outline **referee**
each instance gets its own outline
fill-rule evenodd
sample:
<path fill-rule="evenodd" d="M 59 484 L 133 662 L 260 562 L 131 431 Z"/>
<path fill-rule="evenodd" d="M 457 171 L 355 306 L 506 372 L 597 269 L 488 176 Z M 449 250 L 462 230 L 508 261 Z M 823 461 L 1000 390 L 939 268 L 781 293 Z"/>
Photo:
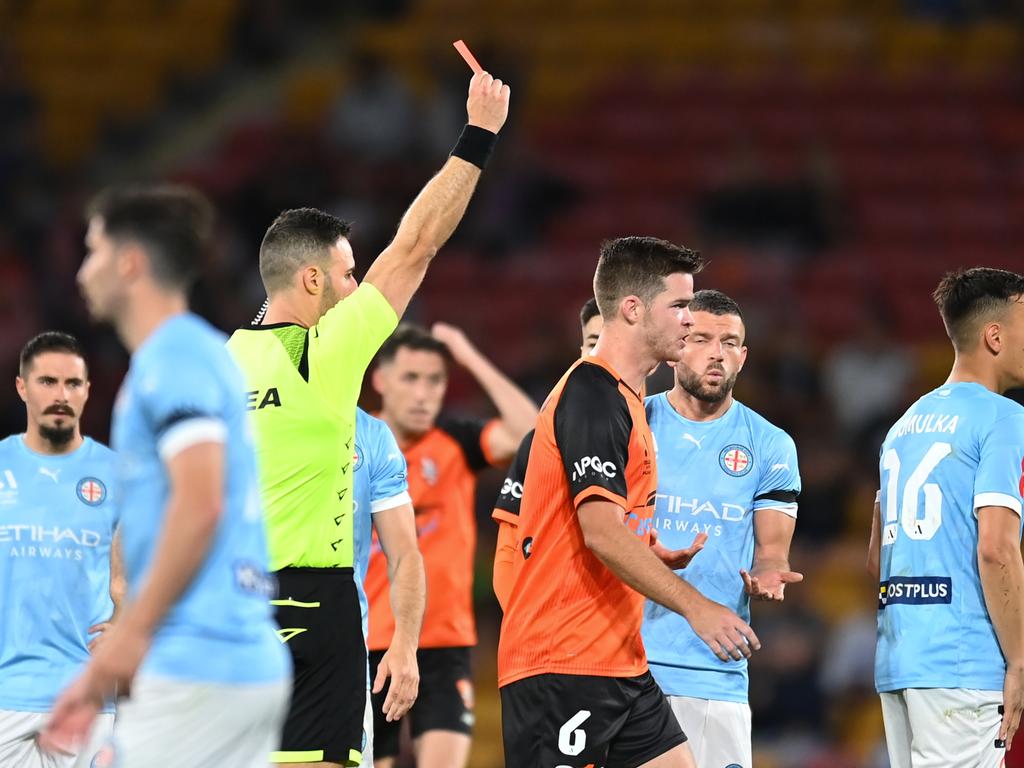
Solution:
<path fill-rule="evenodd" d="M 270 758 L 278 764 L 309 766 L 360 765 L 367 658 L 353 573 L 352 479 L 356 405 L 365 369 L 396 325 L 435 255 L 460 222 L 508 112 L 509 87 L 484 72 L 474 76 L 469 85 L 468 122 L 448 161 L 417 197 L 403 217 L 393 241 L 370 266 L 362 285 L 356 286 L 348 223 L 309 208 L 283 212 L 268 229 L 260 249 L 260 272 L 269 300 L 262 324 L 236 331 L 227 344 L 247 379 L 247 403 L 256 440 L 263 510 L 266 517 L 272 567 L 279 580 L 279 599 L 274 601 L 281 640 L 288 645 L 294 662 L 294 691 L 280 750 Z M 393 656 L 391 694 L 383 707 L 390 720 L 403 716 L 415 700 L 417 673 L 413 649 Z"/>

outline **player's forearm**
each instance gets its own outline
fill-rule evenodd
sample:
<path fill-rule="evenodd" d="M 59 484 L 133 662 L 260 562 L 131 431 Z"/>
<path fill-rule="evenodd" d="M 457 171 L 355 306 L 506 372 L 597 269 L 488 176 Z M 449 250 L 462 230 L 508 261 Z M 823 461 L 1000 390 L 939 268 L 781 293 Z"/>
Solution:
<path fill-rule="evenodd" d="M 501 419 L 502 423 L 516 447 L 529 430 L 535 427 L 538 409 L 531 399 L 509 378 L 478 350 L 472 348 L 465 360 L 460 361 L 474 377 L 496 408 Z"/>
<path fill-rule="evenodd" d="M 425 606 L 426 592 L 424 567 L 421 553 L 415 546 L 395 558 L 388 558 L 390 589 L 390 601 L 393 615 L 395 619 L 395 641 L 411 642 L 415 648 L 418 643 Z"/>
<path fill-rule="evenodd" d="M 877 500 L 874 505 L 871 531 L 869 541 L 868 553 L 866 565 L 868 572 L 876 582 L 880 579 L 880 505 Z"/>
<path fill-rule="evenodd" d="M 697 590 L 667 567 L 649 547 L 623 525 L 616 528 L 610 526 L 598 532 L 593 531 L 586 535 L 587 546 L 603 564 L 625 583 L 649 599 L 685 617 L 697 604 L 707 600 Z"/>
<path fill-rule="evenodd" d="M 198 505 L 173 494 L 167 506 L 164 524 L 149 573 L 134 599 L 125 603 L 120 618 L 120 622 L 149 636 L 159 627 L 167 613 L 189 586 L 205 560 L 217 529 L 221 504 L 211 499 L 208 503 Z"/>
<path fill-rule="evenodd" d="M 1008 545 L 994 549 L 979 548 L 979 573 L 987 609 L 994 627 L 1004 656 L 1008 665 L 1019 668 L 1024 666 L 1024 562 L 1017 546 Z"/>
<path fill-rule="evenodd" d="M 111 622 L 119 617 L 127 595 L 127 584 L 123 568 L 123 559 L 120 541 L 120 528 L 115 533 L 111 547 L 110 596 L 114 607 Z"/>
<path fill-rule="evenodd" d="M 500 607 L 504 612 L 511 591 L 514 556 L 516 550 L 515 535 L 515 526 L 504 522 L 500 522 L 494 562 L 493 581 L 493 589 Z"/>

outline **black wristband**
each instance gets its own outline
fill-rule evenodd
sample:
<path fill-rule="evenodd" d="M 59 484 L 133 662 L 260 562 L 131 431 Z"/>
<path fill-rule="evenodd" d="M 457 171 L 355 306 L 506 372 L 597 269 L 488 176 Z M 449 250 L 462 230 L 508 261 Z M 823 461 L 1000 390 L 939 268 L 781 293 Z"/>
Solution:
<path fill-rule="evenodd" d="M 455 146 L 451 152 L 451 156 L 458 157 L 474 165 L 483 170 L 487 164 L 498 139 L 498 135 L 483 128 L 466 124 Z"/>

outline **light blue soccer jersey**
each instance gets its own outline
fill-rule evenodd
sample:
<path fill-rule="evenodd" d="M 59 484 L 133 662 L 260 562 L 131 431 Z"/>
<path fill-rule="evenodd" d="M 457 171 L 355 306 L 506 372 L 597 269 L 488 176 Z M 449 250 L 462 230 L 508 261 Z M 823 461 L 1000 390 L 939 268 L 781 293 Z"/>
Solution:
<path fill-rule="evenodd" d="M 1024 408 L 976 383 L 946 384 L 919 399 L 889 431 L 880 454 L 881 556 L 875 680 L 878 692 L 915 688 L 1002 690 L 1006 664 L 987 610 L 979 576 L 977 555 L 978 525 L 976 510 L 986 506 L 1004 506 L 1020 514 L 1024 480 Z"/>
<path fill-rule="evenodd" d="M 28 712 L 49 712 L 56 697 L 88 659 L 89 627 L 110 619 L 113 609 L 110 593 L 111 542 L 118 519 L 115 495 L 115 460 L 113 451 L 87 437 L 73 453 L 57 456 L 39 454 L 27 448 L 23 435 L 14 435 L 0 441 L 0 709 Z"/>
<path fill-rule="evenodd" d="M 209 440 L 224 443 L 224 496 L 217 529 L 204 561 L 187 589 L 167 614 L 155 635 L 141 672 L 170 679 L 236 684 L 278 681 L 290 673 L 287 651 L 278 640 L 269 602 L 276 590 L 267 574 L 268 557 L 258 493 L 255 458 L 244 406 L 244 385 L 240 374 L 224 346 L 225 337 L 194 314 L 182 314 L 165 321 L 135 353 L 116 402 L 112 434 L 118 461 L 122 546 L 130 599 L 135 597 L 150 568 L 164 522 L 169 495 L 168 461 L 186 447 Z"/>
<path fill-rule="evenodd" d="M 738 570 L 751 568 L 754 549 L 754 511 L 770 508 L 795 516 L 801 487 L 795 446 L 790 436 L 736 400 L 724 415 L 712 421 L 698 422 L 681 417 L 663 393 L 646 399 L 647 416 L 655 442 L 658 471 L 658 487 L 654 523 L 660 542 L 670 549 L 687 548 L 699 532 L 709 536 L 703 549 L 684 570 L 676 571 L 708 599 L 721 603 L 749 622 L 749 602 Z M 651 672 L 665 694 L 746 703 L 748 694 L 747 660 L 723 662 L 719 660 L 682 617 L 649 600 L 645 605 L 642 632 Z"/>
<path fill-rule="evenodd" d="M 408 490 L 406 461 L 390 429 L 386 423 L 357 408 L 353 487 L 354 493 L 354 528 L 355 574 L 361 612 L 364 637 L 368 634 L 368 603 L 365 593 L 364 583 L 369 563 L 372 539 L 372 516 L 378 512 L 394 508 L 411 501 Z"/>

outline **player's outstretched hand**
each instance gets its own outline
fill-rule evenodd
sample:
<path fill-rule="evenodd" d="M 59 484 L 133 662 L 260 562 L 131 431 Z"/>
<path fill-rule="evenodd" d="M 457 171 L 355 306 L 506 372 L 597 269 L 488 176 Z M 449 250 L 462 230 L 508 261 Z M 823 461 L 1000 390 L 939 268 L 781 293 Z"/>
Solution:
<path fill-rule="evenodd" d="M 761 649 L 760 642 L 751 627 L 732 611 L 720 604 L 703 598 L 700 603 L 690 611 L 686 618 L 695 632 L 721 660 L 725 661 L 749 658 L 753 651 Z"/>
<path fill-rule="evenodd" d="M 38 737 L 39 745 L 43 750 L 53 754 L 74 755 L 87 741 L 94 721 L 103 704 L 104 694 L 90 664 L 59 696 L 53 708 L 50 718 Z"/>
<path fill-rule="evenodd" d="M 406 714 L 416 701 L 418 695 L 419 675 L 415 644 L 399 642 L 393 642 L 380 661 L 372 691 L 377 694 L 382 690 L 387 679 L 391 678 L 390 686 L 382 708 L 388 722 L 397 721 Z"/>
<path fill-rule="evenodd" d="M 803 574 L 787 570 L 755 568 L 751 573 L 741 568 L 740 573 L 743 580 L 746 594 L 753 599 L 765 601 L 783 601 L 785 584 L 798 583 L 803 580 Z"/>
<path fill-rule="evenodd" d="M 1004 680 L 1003 699 L 1003 714 L 998 738 L 1005 743 L 1008 752 L 1011 747 L 1014 736 L 1019 726 L 1024 706 L 1024 667 L 1008 665 Z"/>
<path fill-rule="evenodd" d="M 468 123 L 495 133 L 499 132 L 507 119 L 510 97 L 510 87 L 486 72 L 472 75 L 467 103 Z"/>
<path fill-rule="evenodd" d="M 707 533 L 699 533 L 688 548 L 676 550 L 669 550 L 658 542 L 656 531 L 652 529 L 650 533 L 650 545 L 653 551 L 669 568 L 676 570 L 686 568 L 693 559 L 703 548 L 708 538 Z"/>

